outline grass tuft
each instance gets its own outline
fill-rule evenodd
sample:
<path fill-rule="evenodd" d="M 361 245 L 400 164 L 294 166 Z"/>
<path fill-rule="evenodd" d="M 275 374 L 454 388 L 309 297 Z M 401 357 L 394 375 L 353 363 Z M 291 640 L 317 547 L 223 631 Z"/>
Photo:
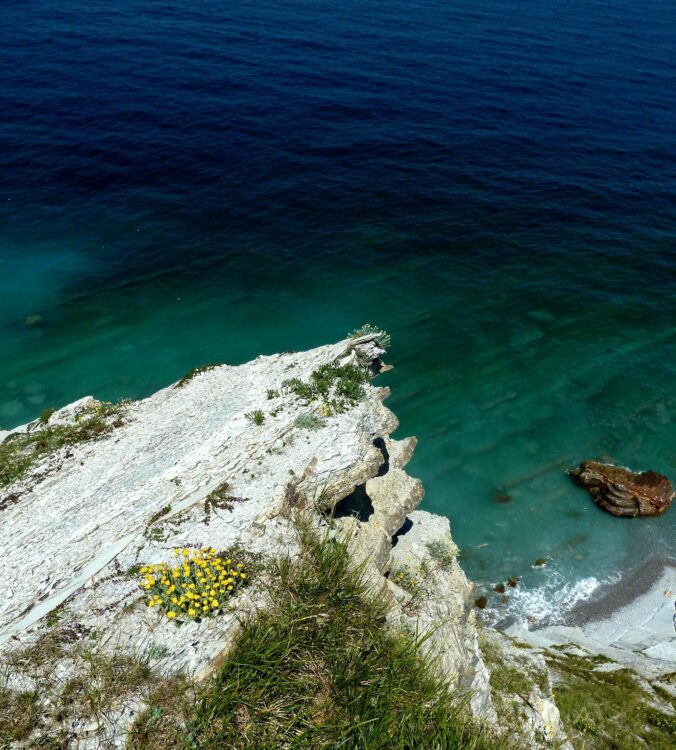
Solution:
<path fill-rule="evenodd" d="M 186 704 L 180 725 L 186 729 L 173 735 L 171 727 L 153 737 L 153 722 L 162 721 L 163 708 L 153 701 L 132 731 L 129 747 L 138 750 L 177 748 L 246 750 L 314 750 L 336 748 L 372 750 L 497 748 L 497 744 L 466 721 L 463 710 L 431 672 L 415 638 L 395 634 L 385 627 L 385 605 L 366 596 L 358 574 L 350 566 L 346 546 L 330 538 L 318 539 L 311 531 L 301 531 L 301 556 L 297 562 L 281 561 L 272 572 L 271 607 L 246 624 L 235 648 L 212 681 L 199 694 L 194 708 Z"/>
<path fill-rule="evenodd" d="M 197 376 L 214 369 L 220 366 L 220 364 L 206 364 L 208 365 L 199 366 L 191 370 L 178 380 L 173 387 L 175 388 L 181 388 Z"/>
<path fill-rule="evenodd" d="M 265 417 L 263 411 L 259 409 L 246 413 L 245 416 L 251 423 L 257 426 L 262 426 L 265 421 Z"/>

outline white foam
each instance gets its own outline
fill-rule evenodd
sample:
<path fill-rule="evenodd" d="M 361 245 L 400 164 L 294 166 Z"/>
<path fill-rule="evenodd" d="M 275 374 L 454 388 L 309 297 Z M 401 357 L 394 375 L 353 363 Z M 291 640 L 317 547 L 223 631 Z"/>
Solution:
<path fill-rule="evenodd" d="M 579 602 L 587 600 L 600 585 L 609 581 L 592 577 L 588 577 L 572 582 L 567 581 L 559 571 L 551 569 L 547 580 L 543 585 L 533 588 L 519 587 L 510 592 L 509 602 L 501 608 L 486 609 L 482 618 L 490 625 L 494 625 L 498 622 L 507 618 L 513 621 L 521 627 L 527 629 L 540 625 L 563 624 L 565 615 Z"/>

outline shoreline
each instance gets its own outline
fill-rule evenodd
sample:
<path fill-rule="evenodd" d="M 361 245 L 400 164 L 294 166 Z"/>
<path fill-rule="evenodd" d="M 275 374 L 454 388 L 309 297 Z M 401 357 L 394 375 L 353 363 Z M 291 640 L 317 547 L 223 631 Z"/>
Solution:
<path fill-rule="evenodd" d="M 514 623 L 500 629 L 508 635 L 544 648 L 573 643 L 591 652 L 602 654 L 650 679 L 676 671 L 676 632 L 672 621 L 676 599 L 676 560 L 672 558 L 651 558 L 623 574 L 618 581 L 602 584 L 591 597 L 576 604 L 566 617 L 564 625 L 546 625 L 530 630 Z"/>
<path fill-rule="evenodd" d="M 622 610 L 630 607 L 651 593 L 671 568 L 676 578 L 676 558 L 655 558 L 651 557 L 623 573 L 617 581 L 601 583 L 588 599 L 577 602 L 564 618 L 566 625 L 582 627 L 612 618 Z M 676 596 L 676 587 L 674 587 L 674 596 Z"/>

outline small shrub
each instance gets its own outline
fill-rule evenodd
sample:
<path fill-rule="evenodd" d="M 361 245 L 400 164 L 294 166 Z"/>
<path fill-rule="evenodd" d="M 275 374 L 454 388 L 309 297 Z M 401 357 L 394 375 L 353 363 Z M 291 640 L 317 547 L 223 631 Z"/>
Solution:
<path fill-rule="evenodd" d="M 316 400 L 322 400 L 323 416 L 329 416 L 333 413 L 343 413 L 349 404 L 354 404 L 362 398 L 365 392 L 363 386 L 369 379 L 369 374 L 367 368 L 352 364 L 340 365 L 325 363 L 311 373 L 309 383 L 305 383 L 299 379 L 295 378 L 284 381 L 283 385 L 308 404 Z"/>
<path fill-rule="evenodd" d="M 303 429 L 316 430 L 323 426 L 324 420 L 319 416 L 311 412 L 306 412 L 297 416 L 294 423 L 296 427 Z"/>
<path fill-rule="evenodd" d="M 336 394 L 350 402 L 355 402 L 361 399 L 364 394 L 364 390 L 362 386 L 359 382 L 352 380 L 340 380 L 336 387 Z"/>
<path fill-rule="evenodd" d="M 371 334 L 375 334 L 375 340 L 378 347 L 385 350 L 389 350 L 391 343 L 391 337 L 387 332 L 371 324 L 367 323 L 348 334 L 348 338 L 355 339 Z"/>
<path fill-rule="evenodd" d="M 299 378 L 293 378 L 284 381 L 282 384 L 298 397 L 303 399 L 308 402 L 313 401 L 316 397 L 315 391 L 311 385 L 304 383 Z"/>
<path fill-rule="evenodd" d="M 263 411 L 259 409 L 250 412 L 245 414 L 245 417 L 256 426 L 262 426 L 265 421 L 265 417 Z"/>
<path fill-rule="evenodd" d="M 204 503 L 204 510 L 205 516 L 204 523 L 207 524 L 210 522 L 212 510 L 226 510 L 232 512 L 233 506 L 231 502 L 231 498 L 228 493 L 229 487 L 228 482 L 223 482 L 206 496 Z"/>
<path fill-rule="evenodd" d="M 421 590 L 421 581 L 419 576 L 416 576 L 415 572 L 409 567 L 405 565 L 401 565 L 394 568 L 390 576 L 391 580 L 414 597 L 420 594 Z"/>
<path fill-rule="evenodd" d="M 174 549 L 174 556 L 178 558 L 177 565 L 171 566 L 165 563 L 143 566 L 140 570 L 142 576 L 139 587 L 145 592 L 147 607 L 158 607 L 164 610 L 168 619 L 180 621 L 185 618 L 196 620 L 215 614 L 223 608 L 228 599 L 245 584 L 247 577 L 243 563 L 224 558 L 216 549 L 207 547 L 194 550 L 187 548 Z"/>
<path fill-rule="evenodd" d="M 450 570 L 456 557 L 456 551 L 446 542 L 440 539 L 429 543 L 426 546 L 430 556 L 440 569 L 445 570 Z"/>
<path fill-rule="evenodd" d="M 279 391 L 275 389 L 267 389 L 267 400 L 271 400 L 280 396 Z"/>

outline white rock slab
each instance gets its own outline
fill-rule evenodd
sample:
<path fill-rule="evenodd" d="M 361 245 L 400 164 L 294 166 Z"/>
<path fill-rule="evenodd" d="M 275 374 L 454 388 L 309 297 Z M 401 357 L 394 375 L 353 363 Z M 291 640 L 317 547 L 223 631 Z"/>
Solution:
<path fill-rule="evenodd" d="M 0 514 L 0 547 L 5 595 L 0 602 L 0 645 L 34 624 L 75 592 L 95 591 L 101 602 L 114 601 L 124 585 L 110 583 L 113 560 L 118 571 L 138 560 L 153 562 L 168 559 L 172 546 L 185 543 L 216 544 L 222 549 L 241 540 L 265 539 L 266 524 L 279 514 L 289 481 L 301 482 L 305 493 L 327 501 L 325 489 L 336 475 L 344 483 L 365 481 L 364 464 L 379 459 L 372 442 L 396 427 L 396 418 L 380 403 L 386 392 L 368 385 L 366 397 L 346 413 L 330 417 L 319 430 L 302 430 L 294 425 L 297 415 L 313 409 L 281 386 L 284 380 L 296 377 L 306 381 L 317 366 L 337 359 L 356 360 L 358 348 L 363 358 L 376 359 L 381 353 L 371 336 L 355 341 L 348 340 L 306 352 L 265 356 L 237 367 L 222 366 L 199 375 L 180 388 L 169 387 L 128 407 L 124 424 L 99 441 L 71 447 L 50 461 L 61 466 L 37 484 L 30 477 L 5 491 L 23 491 L 19 501 Z M 226 480 L 233 495 L 247 500 L 234 505 L 233 511 L 214 514 L 208 528 L 198 508 L 210 491 Z M 169 504 L 173 518 L 187 509 L 197 509 L 162 543 L 144 537 L 148 520 Z M 265 413 L 265 423 L 258 428 L 246 415 L 259 408 Z M 87 606 L 79 614 L 84 621 L 95 604 L 87 595 Z M 279 527 L 266 543 L 279 545 Z M 268 400 L 267 389 L 278 389 L 282 395 Z"/>

